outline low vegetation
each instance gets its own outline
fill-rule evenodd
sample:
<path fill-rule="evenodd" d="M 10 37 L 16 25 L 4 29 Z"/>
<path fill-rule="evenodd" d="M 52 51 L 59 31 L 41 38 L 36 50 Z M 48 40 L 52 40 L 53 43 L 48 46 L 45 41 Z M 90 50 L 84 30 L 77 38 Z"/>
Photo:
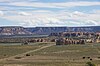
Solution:
<path fill-rule="evenodd" d="M 39 48 L 46 45 L 46 42 L 45 44 L 41 43 L 32 43 L 29 45 L 21 45 L 21 43 L 16 44 L 18 43 L 13 44 L 9 44 L 9 43 L 3 45 L 3 44 L 4 43 L 0 44 L 0 59 L 6 58 L 12 56 L 26 52 L 32 50 Z"/>
<path fill-rule="evenodd" d="M 95 64 L 91 62 L 90 62 L 85 63 L 89 66 L 97 66 Z"/>
<path fill-rule="evenodd" d="M 50 47 L 39 50 L 35 52 L 31 52 L 26 54 L 25 55 L 24 57 L 16 56 L 15 59 L 8 61 L 0 62 L 1 65 L 0 66 L 8 66 L 6 65 L 13 66 L 100 66 L 100 58 L 99 60 L 100 54 L 100 44 L 86 44 L 84 45 L 65 45 L 61 46 L 63 45 L 57 46 L 55 45 Z M 28 45 L 13 45 L 7 46 L 9 45 L 3 45 L 5 46 L 0 45 L 0 51 L 3 51 L 1 52 L 0 53 L 1 56 L 0 57 L 3 58 L 11 56 L 18 54 L 20 54 L 26 52 L 30 50 L 34 50 L 41 47 L 51 44 L 53 43 L 38 43 L 34 44 L 35 43 Z"/>

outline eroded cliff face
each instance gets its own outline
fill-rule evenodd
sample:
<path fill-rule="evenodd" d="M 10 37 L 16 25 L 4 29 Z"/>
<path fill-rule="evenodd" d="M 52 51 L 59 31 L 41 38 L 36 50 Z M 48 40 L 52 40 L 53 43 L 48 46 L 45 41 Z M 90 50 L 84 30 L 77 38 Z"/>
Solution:
<path fill-rule="evenodd" d="M 10 26 L 6 27 L 0 27 L 0 35 L 17 35 L 28 34 L 32 34 L 32 33 L 26 30 L 22 27 L 18 26 Z"/>
<path fill-rule="evenodd" d="M 28 26 L 28 28 L 17 26 L 7 26 L 5 27 L 0 27 L 0 35 L 23 35 L 27 34 L 25 35 L 34 34 L 43 34 L 50 35 L 52 33 L 67 32 L 71 32 L 69 31 L 74 32 L 100 32 L 100 26 L 84 27 L 33 27 L 29 28 Z"/>
<path fill-rule="evenodd" d="M 48 35 L 52 33 L 56 33 L 63 32 L 71 32 L 69 31 L 74 32 L 100 32 L 100 26 L 94 26 L 90 27 L 41 27 L 29 28 L 25 28 L 26 30 L 36 34 L 47 34 Z"/>

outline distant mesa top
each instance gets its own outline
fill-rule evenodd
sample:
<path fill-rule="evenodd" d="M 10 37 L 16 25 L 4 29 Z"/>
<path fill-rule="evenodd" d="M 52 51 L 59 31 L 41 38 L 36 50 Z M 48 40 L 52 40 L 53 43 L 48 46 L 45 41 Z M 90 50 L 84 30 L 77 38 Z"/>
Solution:
<path fill-rule="evenodd" d="M 32 34 L 32 33 L 26 30 L 22 27 L 18 26 L 8 26 L 4 27 L 0 27 L 0 35 L 15 35 L 28 34 Z"/>
<path fill-rule="evenodd" d="M 83 27 L 28 27 L 14 26 L 3 26 L 1 27 L 0 28 L 0 35 L 29 35 L 34 34 L 45 35 L 49 35 L 52 33 L 67 32 L 100 32 L 100 26 L 89 26 L 85 27 L 87 26 Z"/>

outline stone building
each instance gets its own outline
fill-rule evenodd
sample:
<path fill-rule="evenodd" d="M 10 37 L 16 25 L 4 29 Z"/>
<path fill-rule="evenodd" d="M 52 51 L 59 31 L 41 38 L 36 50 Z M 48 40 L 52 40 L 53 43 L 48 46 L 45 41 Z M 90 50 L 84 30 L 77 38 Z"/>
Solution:
<path fill-rule="evenodd" d="M 77 44 L 85 44 L 86 42 L 86 40 L 84 39 L 79 39 L 67 38 L 59 38 L 58 40 L 57 38 L 56 45 L 64 45 Z"/>
<path fill-rule="evenodd" d="M 63 44 L 67 45 L 68 44 L 79 44 L 92 43 L 100 43 L 100 32 L 63 32 L 61 33 L 53 33 L 50 35 L 54 36 L 64 37 L 63 38 Z M 62 42 L 61 38 L 59 38 L 59 43 L 61 41 Z M 56 43 L 58 42 L 57 40 Z M 53 34 L 54 34 L 55 35 L 53 35 Z"/>

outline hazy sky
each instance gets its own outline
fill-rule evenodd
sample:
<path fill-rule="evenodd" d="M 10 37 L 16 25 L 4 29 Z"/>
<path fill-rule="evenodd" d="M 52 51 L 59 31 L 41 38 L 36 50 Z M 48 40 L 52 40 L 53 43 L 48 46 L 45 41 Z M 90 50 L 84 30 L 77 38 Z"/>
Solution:
<path fill-rule="evenodd" d="M 26 26 L 30 27 L 35 26 L 100 26 L 100 0 L 0 0 L 0 26 L 10 26 L 8 25 L 13 26 L 11 25 L 16 26 Z"/>

